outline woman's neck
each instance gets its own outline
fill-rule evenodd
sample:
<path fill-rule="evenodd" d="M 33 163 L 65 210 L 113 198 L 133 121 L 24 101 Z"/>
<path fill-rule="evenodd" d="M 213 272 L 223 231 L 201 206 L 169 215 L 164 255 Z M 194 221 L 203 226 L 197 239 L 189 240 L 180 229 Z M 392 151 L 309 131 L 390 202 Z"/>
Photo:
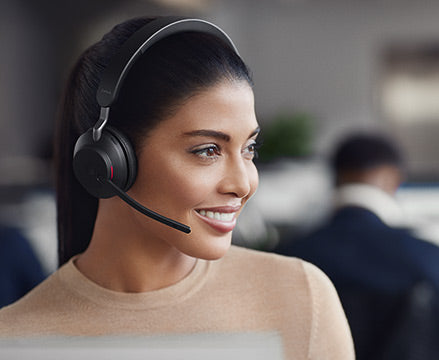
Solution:
<path fill-rule="evenodd" d="M 184 278 L 195 266 L 196 259 L 186 255 L 162 240 L 148 237 L 143 229 L 133 222 L 132 213 L 123 208 L 120 212 L 114 210 L 114 205 L 111 212 L 99 209 L 91 242 L 86 251 L 78 257 L 75 264 L 82 273 L 91 280 L 101 286 L 114 291 L 139 293 L 163 288 L 176 283 Z"/>

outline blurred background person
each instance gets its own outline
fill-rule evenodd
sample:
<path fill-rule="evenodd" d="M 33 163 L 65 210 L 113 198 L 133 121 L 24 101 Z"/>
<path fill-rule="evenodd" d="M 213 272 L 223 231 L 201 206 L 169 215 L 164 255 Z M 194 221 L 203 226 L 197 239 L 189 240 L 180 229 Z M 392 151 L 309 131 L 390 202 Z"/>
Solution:
<path fill-rule="evenodd" d="M 395 144 L 382 135 L 364 133 L 349 136 L 339 143 L 331 159 L 331 166 L 335 176 L 335 203 L 332 215 L 326 223 L 303 238 L 292 241 L 283 241 L 275 251 L 282 254 L 300 257 L 320 267 L 333 281 L 339 293 L 352 329 L 358 359 L 411 359 L 421 343 L 425 352 L 429 335 L 423 334 L 421 330 L 431 326 L 419 311 L 431 314 L 435 294 L 439 287 L 439 247 L 433 244 L 414 237 L 404 225 L 403 213 L 394 197 L 404 178 L 404 168 L 402 156 Z"/>
<path fill-rule="evenodd" d="M 43 280 L 46 276 L 42 266 L 30 243 L 19 229 L 7 226 L 0 225 L 0 308 L 9 304 L 17 300 L 23 296 Z"/>

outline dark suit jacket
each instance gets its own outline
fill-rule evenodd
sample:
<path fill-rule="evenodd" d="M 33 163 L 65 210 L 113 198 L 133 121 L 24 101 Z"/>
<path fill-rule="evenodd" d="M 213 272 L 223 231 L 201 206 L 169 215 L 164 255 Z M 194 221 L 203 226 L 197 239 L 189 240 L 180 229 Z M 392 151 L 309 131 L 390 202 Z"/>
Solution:
<path fill-rule="evenodd" d="M 302 239 L 284 241 L 273 251 L 286 255 L 300 257 L 316 265 L 324 271 L 333 282 L 338 292 L 350 324 L 356 348 L 358 360 L 369 359 L 418 359 L 419 348 L 429 352 L 420 355 L 422 359 L 439 358 L 435 344 L 439 343 L 439 338 L 429 339 L 437 330 L 437 322 L 431 323 L 437 315 L 438 302 L 436 293 L 439 288 L 439 247 L 414 237 L 408 230 L 392 228 L 383 223 L 375 214 L 363 208 L 351 206 L 343 208 L 337 211 L 328 223 Z M 430 342 L 436 348 L 431 350 Z M 419 335 L 424 331 L 428 335 Z"/>

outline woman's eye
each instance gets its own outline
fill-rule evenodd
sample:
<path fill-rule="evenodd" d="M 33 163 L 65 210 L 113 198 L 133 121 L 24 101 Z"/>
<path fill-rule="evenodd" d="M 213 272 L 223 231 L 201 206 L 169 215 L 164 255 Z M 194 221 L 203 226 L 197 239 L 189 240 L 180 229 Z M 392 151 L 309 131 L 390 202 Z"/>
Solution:
<path fill-rule="evenodd" d="M 258 148 L 258 144 L 255 142 L 250 144 L 244 149 L 243 154 L 244 157 L 249 160 L 254 160 L 252 159 L 257 158 L 258 154 L 257 150 Z"/>
<path fill-rule="evenodd" d="M 195 154 L 203 158 L 215 158 L 219 156 L 220 154 L 220 150 L 218 146 L 214 145 L 210 145 L 200 149 L 196 149 L 192 151 Z"/>

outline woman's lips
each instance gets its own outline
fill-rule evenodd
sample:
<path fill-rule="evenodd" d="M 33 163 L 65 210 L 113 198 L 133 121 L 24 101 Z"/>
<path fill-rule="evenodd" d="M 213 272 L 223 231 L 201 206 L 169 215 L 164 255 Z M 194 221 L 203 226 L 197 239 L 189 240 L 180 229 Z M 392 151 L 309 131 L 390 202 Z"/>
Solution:
<path fill-rule="evenodd" d="M 217 208 L 201 209 L 195 210 L 200 219 L 202 220 L 216 230 L 222 233 L 227 233 L 233 230 L 236 225 L 236 214 L 239 210 L 241 206 L 236 206 L 232 207 L 225 207 Z"/>

